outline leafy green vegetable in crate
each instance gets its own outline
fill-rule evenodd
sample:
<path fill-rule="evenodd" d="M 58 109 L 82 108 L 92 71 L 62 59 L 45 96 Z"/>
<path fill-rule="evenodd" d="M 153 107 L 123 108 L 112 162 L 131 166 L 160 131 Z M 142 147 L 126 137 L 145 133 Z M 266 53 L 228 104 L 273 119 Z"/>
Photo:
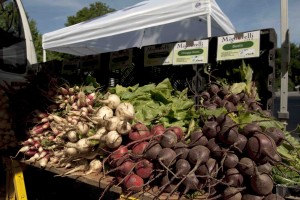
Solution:
<path fill-rule="evenodd" d="M 113 89 L 116 94 L 119 95 L 122 101 L 127 101 L 133 104 L 136 111 L 136 120 L 142 122 L 147 125 L 154 124 L 162 123 L 166 127 L 177 125 L 182 127 L 183 129 L 187 129 L 191 120 L 197 118 L 194 106 L 194 101 L 187 96 L 188 89 L 181 91 L 174 90 L 170 81 L 167 77 L 166 79 L 156 85 L 157 84 L 149 84 L 142 86 L 136 85 L 128 87 L 124 87 L 120 85 L 118 85 Z"/>

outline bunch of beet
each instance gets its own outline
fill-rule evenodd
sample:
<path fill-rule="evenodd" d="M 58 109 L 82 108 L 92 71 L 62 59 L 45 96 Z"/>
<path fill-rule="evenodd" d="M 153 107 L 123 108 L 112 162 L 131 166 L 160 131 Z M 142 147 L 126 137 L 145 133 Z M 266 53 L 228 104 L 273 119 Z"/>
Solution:
<path fill-rule="evenodd" d="M 241 106 L 248 112 L 258 112 L 265 115 L 259 104 L 254 98 L 243 93 L 235 95 L 224 89 L 220 88 L 216 85 L 212 85 L 209 89 L 202 93 L 203 106 L 209 109 L 225 108 L 226 112 L 207 118 L 200 123 L 199 128 L 191 132 L 187 138 L 180 127 L 170 127 L 166 128 L 161 125 L 154 125 L 150 129 L 141 123 L 135 124 L 128 136 L 127 143 L 109 154 L 105 162 L 109 164 L 111 170 L 104 172 L 116 177 L 117 185 L 122 185 L 128 194 L 145 191 L 151 192 L 150 188 L 155 188 L 154 197 L 158 198 L 163 193 L 170 197 L 174 194 L 183 195 L 202 194 L 199 198 L 232 200 L 269 199 L 284 199 L 273 193 L 274 185 L 271 174 L 273 167 L 283 163 L 277 149 L 285 139 L 282 130 L 276 127 L 266 128 L 255 122 L 244 124 L 239 124 L 230 116 L 238 115 L 237 106 Z"/>

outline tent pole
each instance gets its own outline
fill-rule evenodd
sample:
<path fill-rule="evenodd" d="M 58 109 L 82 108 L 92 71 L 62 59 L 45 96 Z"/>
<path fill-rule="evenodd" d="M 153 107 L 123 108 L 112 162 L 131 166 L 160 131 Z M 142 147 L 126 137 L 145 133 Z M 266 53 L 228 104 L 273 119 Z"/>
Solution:
<path fill-rule="evenodd" d="M 289 40 L 288 19 L 288 0 L 281 0 L 281 50 L 282 54 L 281 59 L 281 78 L 280 99 L 280 110 L 278 113 L 278 119 L 283 122 L 284 122 L 285 127 L 287 124 L 287 120 L 289 119 L 288 104 L 288 69 L 290 57 L 290 47 Z"/>
<path fill-rule="evenodd" d="M 211 16 L 209 12 L 207 15 L 207 37 L 211 37 Z"/>
<path fill-rule="evenodd" d="M 46 51 L 47 50 L 43 49 L 43 62 L 46 62 Z"/>

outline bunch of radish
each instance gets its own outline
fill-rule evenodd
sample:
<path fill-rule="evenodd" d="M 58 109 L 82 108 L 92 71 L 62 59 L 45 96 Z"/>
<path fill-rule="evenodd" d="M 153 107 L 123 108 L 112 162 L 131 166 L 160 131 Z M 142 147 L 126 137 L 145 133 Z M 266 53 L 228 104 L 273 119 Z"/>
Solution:
<path fill-rule="evenodd" d="M 0 89 L 0 150 L 5 150 L 9 148 L 13 148 L 17 146 L 17 141 L 13 127 L 12 119 L 10 110 L 9 109 L 10 105 L 9 104 L 9 99 L 5 92 L 1 87 Z"/>
<path fill-rule="evenodd" d="M 19 152 L 23 152 L 29 162 L 33 163 L 38 162 L 40 166 L 44 167 L 48 165 L 53 165 L 57 167 L 73 168 L 69 172 L 83 171 L 87 169 L 88 162 L 83 162 L 77 166 L 79 160 L 86 160 L 90 161 L 101 156 L 112 149 L 118 148 L 122 143 L 124 135 L 128 134 L 131 129 L 131 122 L 134 117 L 135 112 L 133 106 L 127 102 L 121 102 L 120 98 L 114 94 L 107 93 L 103 95 L 95 90 L 91 92 L 86 92 L 83 87 L 76 86 L 72 87 L 64 85 L 51 90 L 45 92 L 52 103 L 45 111 L 37 110 L 33 111 L 30 117 L 32 122 L 34 122 L 34 126 L 30 127 L 28 131 L 29 138 L 22 142 L 22 147 Z"/>

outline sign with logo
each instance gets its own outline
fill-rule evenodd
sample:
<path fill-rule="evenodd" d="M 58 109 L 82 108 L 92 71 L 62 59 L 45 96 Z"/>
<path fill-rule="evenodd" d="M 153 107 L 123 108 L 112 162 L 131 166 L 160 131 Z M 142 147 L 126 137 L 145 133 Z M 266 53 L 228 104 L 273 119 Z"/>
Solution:
<path fill-rule="evenodd" d="M 122 50 L 115 52 L 111 52 L 110 55 L 110 69 L 115 69 L 126 68 L 132 66 L 132 49 L 124 49 L 126 50 Z"/>
<path fill-rule="evenodd" d="M 255 31 L 253 32 L 239 33 L 237 34 L 218 37 L 217 58 L 218 61 L 223 60 L 241 59 L 246 58 L 259 57 L 260 49 L 260 33 L 259 31 Z"/>
<path fill-rule="evenodd" d="M 172 65 L 173 53 L 174 44 L 160 44 L 162 45 L 158 45 L 148 46 L 144 48 L 144 66 L 151 66 L 168 65 Z"/>
<path fill-rule="evenodd" d="M 199 40 L 197 41 L 176 43 L 174 49 L 173 61 L 173 65 L 177 65 L 196 64 L 200 64 L 207 63 L 208 61 L 208 48 L 209 44 L 208 40 Z"/>

